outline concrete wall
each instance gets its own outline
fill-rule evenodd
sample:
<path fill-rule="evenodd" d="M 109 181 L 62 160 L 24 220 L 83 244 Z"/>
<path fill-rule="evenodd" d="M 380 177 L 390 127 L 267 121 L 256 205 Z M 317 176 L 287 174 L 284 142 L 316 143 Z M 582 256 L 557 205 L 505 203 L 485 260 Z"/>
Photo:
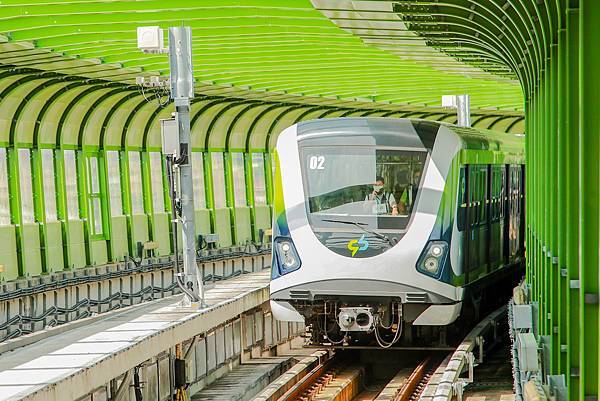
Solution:
<path fill-rule="evenodd" d="M 191 396 L 227 373 L 244 360 L 265 355 L 275 355 L 279 347 L 285 348 L 289 342 L 304 332 L 304 325 L 297 323 L 275 321 L 272 317 L 268 304 L 264 303 L 261 307 L 246 312 L 220 326 L 190 338 L 181 345 L 182 355 L 186 355 L 186 374 L 189 385 L 187 394 Z M 173 348 L 168 352 L 162 353 L 140 365 L 138 372 L 139 379 L 143 384 L 141 389 L 144 401 L 163 401 L 170 400 L 171 382 L 173 378 L 171 362 L 176 356 L 177 350 Z M 134 372 L 130 371 L 76 401 L 106 401 L 110 400 L 135 401 Z M 124 380 L 127 389 L 119 400 L 116 396 Z"/>

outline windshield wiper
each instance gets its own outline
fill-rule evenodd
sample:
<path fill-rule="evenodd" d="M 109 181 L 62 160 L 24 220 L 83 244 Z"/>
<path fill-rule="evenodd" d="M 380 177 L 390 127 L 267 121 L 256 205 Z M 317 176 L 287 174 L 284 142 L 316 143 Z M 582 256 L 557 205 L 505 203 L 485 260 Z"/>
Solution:
<path fill-rule="evenodd" d="M 338 223 L 343 224 L 354 225 L 359 228 L 365 232 L 373 235 L 380 239 L 386 240 L 393 248 L 394 245 L 391 239 L 377 231 L 363 227 L 364 226 L 368 224 L 364 223 L 360 223 L 352 221 L 339 220 L 329 219 L 322 219 L 322 221 L 327 222 Z"/>

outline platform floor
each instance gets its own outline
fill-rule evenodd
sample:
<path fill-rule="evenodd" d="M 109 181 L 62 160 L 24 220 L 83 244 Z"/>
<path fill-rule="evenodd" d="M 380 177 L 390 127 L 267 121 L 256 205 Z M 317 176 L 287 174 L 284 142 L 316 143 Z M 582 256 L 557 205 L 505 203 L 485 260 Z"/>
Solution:
<path fill-rule="evenodd" d="M 218 283 L 206 291 L 206 309 L 183 308 L 178 305 L 181 295 L 170 297 L 131 307 L 124 310 L 107 313 L 105 318 L 91 323 L 0 355 L 0 400 L 17 400 L 25 397 L 29 400 L 69 400 L 78 398 L 161 352 L 200 333 L 205 332 L 268 300 L 269 271 L 249 274 Z"/>

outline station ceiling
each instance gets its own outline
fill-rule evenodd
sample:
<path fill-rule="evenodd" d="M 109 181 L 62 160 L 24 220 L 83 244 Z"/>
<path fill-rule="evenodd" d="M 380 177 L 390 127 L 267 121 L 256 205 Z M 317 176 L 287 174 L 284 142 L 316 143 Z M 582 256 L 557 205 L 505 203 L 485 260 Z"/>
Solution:
<path fill-rule="evenodd" d="M 424 42 L 413 33 L 398 30 L 391 22 L 403 25 L 393 11 L 392 2 L 368 2 L 301 0 L 243 0 L 231 1 L 148 0 L 126 1 L 87 0 L 75 1 L 55 0 L 37 1 L 5 0 L 0 4 L 1 50 L 0 61 L 5 64 L 133 84 L 136 75 L 168 75 L 167 55 L 146 55 L 136 49 L 136 27 L 156 24 L 164 28 L 183 23 L 192 27 L 195 71 L 198 93 L 225 94 L 251 92 L 279 99 L 287 96 L 317 98 L 313 101 L 339 100 L 422 106 L 439 106 L 441 94 L 470 93 L 474 108 L 511 111 L 522 110 L 521 89 L 515 80 L 494 75 L 446 57 L 438 57 L 440 53 L 426 46 L 413 46 Z M 377 31 L 364 29 L 378 24 Z M 393 49 L 403 42 L 405 47 Z"/>
<path fill-rule="evenodd" d="M 144 54 L 137 49 L 136 30 L 137 26 L 158 25 L 165 29 L 182 23 L 192 27 L 194 68 L 197 96 L 192 110 L 193 121 L 203 133 L 195 135 L 197 149 L 226 148 L 267 149 L 279 129 L 302 119 L 352 115 L 371 115 L 426 118 L 454 122 L 454 112 L 441 108 L 441 95 L 470 93 L 474 126 L 517 132 L 524 132 L 522 90 L 515 77 L 483 62 L 460 63 L 456 57 L 433 47 L 422 34 L 407 31 L 406 20 L 400 20 L 392 2 L 381 1 L 269 0 L 241 0 L 226 2 L 219 0 L 116 0 L 43 1 L 1 0 L 0 11 L 0 143 L 85 147 L 145 147 L 159 145 L 158 118 L 169 117 L 169 108 L 163 109 L 154 102 L 147 103 L 135 81 L 136 76 L 168 76 L 168 56 Z M 250 139 L 254 130 L 258 139 Z M 237 144 L 229 143 L 237 136 Z"/>

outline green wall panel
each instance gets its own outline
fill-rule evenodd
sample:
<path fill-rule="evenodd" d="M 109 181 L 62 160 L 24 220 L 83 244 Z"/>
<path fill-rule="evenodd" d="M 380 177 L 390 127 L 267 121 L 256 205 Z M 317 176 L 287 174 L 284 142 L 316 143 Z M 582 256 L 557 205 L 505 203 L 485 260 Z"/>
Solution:
<path fill-rule="evenodd" d="M 52 222 L 47 222 L 45 225 L 45 247 L 46 269 L 47 273 L 65 270 L 64 269 L 65 264 L 64 262 L 62 228 L 62 223 L 57 221 Z"/>
<path fill-rule="evenodd" d="M 146 214 L 133 214 L 131 217 L 131 238 L 133 249 L 136 250 L 137 248 L 137 243 L 139 242 L 143 243 L 149 241 L 149 233 L 148 220 Z"/>
<path fill-rule="evenodd" d="M 232 245 L 231 221 L 230 214 L 230 210 L 227 208 L 221 208 L 219 209 L 215 209 L 215 227 L 214 232 L 219 235 L 219 247 L 227 247 Z"/>
<path fill-rule="evenodd" d="M 105 240 L 91 240 L 90 243 L 90 261 L 91 265 L 102 265 L 107 263 L 108 261 L 107 244 Z"/>
<path fill-rule="evenodd" d="M 14 226 L 2 226 L 0 229 L 0 242 L 2 245 L 0 248 L 0 263 L 3 267 L 0 273 L 0 281 L 6 281 L 15 279 L 19 276 L 18 267 L 18 262 L 16 250 L 16 235 Z"/>
<path fill-rule="evenodd" d="M 198 235 L 203 234 L 203 235 L 211 233 L 210 218 L 210 211 L 207 209 L 195 210 L 195 222 L 196 232 Z"/>
<path fill-rule="evenodd" d="M 127 220 L 125 216 L 117 216 L 111 218 L 111 245 L 112 261 L 123 261 L 125 257 L 129 252 L 128 249 Z"/>
<path fill-rule="evenodd" d="M 258 231 L 261 229 L 266 230 L 271 228 L 271 218 L 270 207 L 266 205 L 262 206 L 255 206 L 255 235 L 258 239 Z"/>
<path fill-rule="evenodd" d="M 247 242 L 252 240 L 252 232 L 251 225 L 250 208 L 248 207 L 235 207 L 235 216 L 236 218 L 235 225 L 237 237 L 236 240 L 237 245 L 245 245 Z"/>
<path fill-rule="evenodd" d="M 169 255 L 171 253 L 170 234 L 170 223 L 169 214 L 165 213 L 155 213 L 153 221 L 153 240 L 158 243 L 158 247 L 155 252 L 159 256 Z"/>
<path fill-rule="evenodd" d="M 40 240 L 39 227 L 37 223 L 26 223 L 21 225 L 22 263 L 23 275 L 26 277 L 41 275 L 42 271 L 42 266 L 41 255 Z"/>
<path fill-rule="evenodd" d="M 78 268 L 86 266 L 85 241 L 84 238 L 84 225 L 83 221 L 77 220 L 69 220 L 67 223 L 67 239 L 68 237 L 67 249 L 69 260 L 69 268 Z"/>

